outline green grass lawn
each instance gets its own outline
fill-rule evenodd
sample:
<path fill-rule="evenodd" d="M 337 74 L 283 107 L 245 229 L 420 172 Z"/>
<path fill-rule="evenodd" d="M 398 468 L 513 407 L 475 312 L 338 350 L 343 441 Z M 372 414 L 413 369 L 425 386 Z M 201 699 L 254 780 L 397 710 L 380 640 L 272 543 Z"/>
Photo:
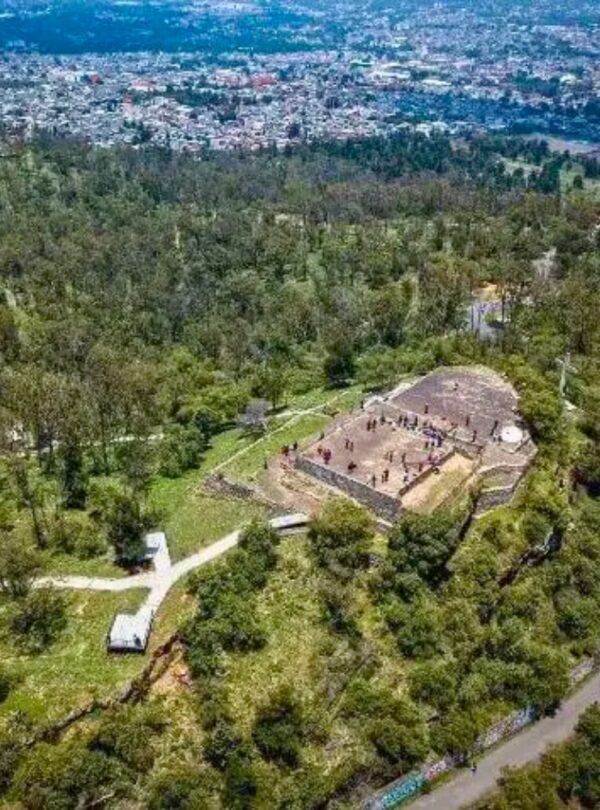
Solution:
<path fill-rule="evenodd" d="M 234 459 L 222 469 L 223 473 L 230 478 L 248 481 L 256 480 L 264 468 L 264 461 L 271 459 L 278 454 L 283 445 L 290 445 L 295 441 L 302 441 L 321 430 L 325 430 L 331 421 L 329 417 L 321 414 L 310 414 L 304 416 L 294 417 L 270 429 L 262 438 L 258 440 L 245 452 Z"/>
<path fill-rule="evenodd" d="M 109 555 L 84 560 L 69 554 L 51 554 L 47 556 L 47 575 L 60 576 L 81 575 L 111 578 L 119 578 L 127 576 L 127 571 L 113 562 Z"/>
<path fill-rule="evenodd" d="M 153 486 L 149 499 L 152 507 L 158 510 L 163 517 L 161 525 L 167 535 L 171 556 L 174 561 L 184 558 L 219 539 L 254 518 L 264 516 L 265 508 L 254 502 L 231 498 L 206 492 L 202 487 L 203 469 L 193 471 L 178 479 L 158 479 Z"/>
<path fill-rule="evenodd" d="M 37 721 L 47 721 L 60 717 L 95 697 L 107 697 L 138 673 L 145 659 L 134 655 L 116 656 L 106 654 L 105 640 L 115 612 L 135 611 L 147 594 L 142 590 L 133 590 L 122 593 L 106 593 L 76 592 L 68 593 L 68 625 L 57 641 L 41 654 L 31 655 L 22 653 L 12 640 L 8 632 L 5 620 L 9 607 L 5 601 L 0 602 L 0 658 L 3 667 L 15 681 L 7 700 L 0 705 L 0 718 L 15 710 L 21 710 Z"/>

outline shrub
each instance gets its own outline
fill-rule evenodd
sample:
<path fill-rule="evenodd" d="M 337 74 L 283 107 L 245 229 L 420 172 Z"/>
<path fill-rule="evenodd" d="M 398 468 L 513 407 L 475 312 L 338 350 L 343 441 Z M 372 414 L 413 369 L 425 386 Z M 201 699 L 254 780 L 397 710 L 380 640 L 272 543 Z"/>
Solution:
<path fill-rule="evenodd" d="M 85 512 L 63 512 L 56 517 L 51 528 L 49 539 L 50 546 L 55 550 L 65 554 L 74 555 L 81 559 L 89 559 L 102 555 L 107 549 L 106 541 L 99 531 L 97 527 Z"/>
<path fill-rule="evenodd" d="M 189 765 L 178 765 L 162 771 L 154 778 L 150 786 L 148 802 L 149 810 L 200 810 L 217 804 L 213 801 L 217 793 L 217 780 L 207 767 L 201 768 Z"/>
<path fill-rule="evenodd" d="M 160 710 L 154 704 L 150 706 L 139 706 L 120 708 L 111 712 L 105 716 L 89 744 L 90 750 L 100 751 L 108 756 L 119 759 L 136 773 L 148 771 L 154 763 L 155 753 L 153 745 L 154 738 L 163 731 L 165 720 Z"/>
<path fill-rule="evenodd" d="M 204 747 L 204 755 L 207 761 L 214 767 L 221 771 L 225 770 L 231 757 L 237 752 L 245 749 L 245 743 L 233 724 L 228 718 L 222 718 L 216 724 L 211 733 L 207 735 Z"/>
<path fill-rule="evenodd" d="M 427 734 L 424 726 L 413 726 L 397 721 L 390 717 L 373 720 L 368 727 L 368 736 L 379 754 L 390 762 L 399 766 L 402 771 L 408 770 L 417 763 L 423 760 L 428 752 Z"/>
<path fill-rule="evenodd" d="M 0 704 L 4 702 L 7 698 L 10 692 L 11 686 L 11 680 L 8 674 L 0 668 Z"/>
<path fill-rule="evenodd" d="M 18 602 L 17 608 L 10 621 L 10 628 L 17 636 L 21 645 L 32 652 L 40 652 L 54 642 L 67 625 L 66 611 L 66 602 L 63 595 L 51 589 L 32 590 L 28 595 Z"/>
<path fill-rule="evenodd" d="M 273 697 L 268 705 L 259 712 L 253 729 L 253 739 L 259 750 L 266 759 L 274 761 L 279 764 L 294 767 L 298 765 L 304 731 L 303 717 L 300 705 L 289 688 L 283 688 Z"/>
<path fill-rule="evenodd" d="M 119 765 L 100 753 L 88 750 L 77 739 L 55 745 L 44 743 L 36 746 L 18 768 L 13 781 L 12 798 L 17 799 L 30 810 L 75 810 L 79 807 L 89 807 L 98 802 L 107 794 L 113 795 L 121 793 L 127 781 Z"/>

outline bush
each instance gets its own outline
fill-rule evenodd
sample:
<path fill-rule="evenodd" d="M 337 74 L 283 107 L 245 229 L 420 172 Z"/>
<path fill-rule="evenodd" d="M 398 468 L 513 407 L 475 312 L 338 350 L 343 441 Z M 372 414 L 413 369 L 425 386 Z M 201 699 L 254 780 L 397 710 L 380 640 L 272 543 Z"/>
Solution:
<path fill-rule="evenodd" d="M 258 749 L 265 758 L 290 767 L 297 767 L 299 758 L 304 731 L 303 717 L 300 705 L 289 688 L 283 688 L 273 697 L 268 705 L 258 713 L 253 732 L 253 739 Z"/>
<path fill-rule="evenodd" d="M 455 700 L 458 687 L 458 673 L 455 665 L 445 659 L 437 659 L 433 661 L 427 661 L 412 668 L 409 675 L 410 693 L 412 698 L 435 707 L 440 712 L 446 712 L 452 705 Z"/>
<path fill-rule="evenodd" d="M 251 756 L 248 752 L 239 750 L 231 757 L 225 771 L 225 785 L 224 806 L 233 810 L 250 810 L 253 805 L 253 801 L 257 791 L 257 783 L 255 771 Z"/>
<path fill-rule="evenodd" d="M 11 680 L 8 674 L 0 668 L 0 704 L 2 704 L 7 698 L 10 692 L 11 686 Z"/>
<path fill-rule="evenodd" d="M 18 603 L 17 609 L 10 621 L 10 628 L 17 636 L 21 645 L 31 652 L 40 652 L 54 642 L 67 625 L 66 608 L 66 602 L 63 595 L 51 589 L 47 588 L 32 591 Z"/>
<path fill-rule="evenodd" d="M 214 800 L 217 794 L 218 785 L 213 773 L 207 768 L 199 768 L 195 766 L 178 765 L 162 771 L 153 779 L 150 789 L 148 803 L 149 810 L 201 810 L 217 804 Z"/>
<path fill-rule="evenodd" d="M 423 596 L 412 603 L 405 603 L 395 600 L 385 607 L 384 613 L 385 619 L 395 636 L 400 651 L 409 658 L 430 658 L 442 651 L 443 637 L 440 612 L 432 599 Z"/>
<path fill-rule="evenodd" d="M 204 755 L 206 759 L 211 765 L 219 770 L 224 771 L 233 755 L 241 750 L 245 750 L 246 745 L 243 739 L 236 729 L 232 722 L 227 718 L 222 718 L 217 723 L 212 731 L 206 738 L 204 746 Z"/>
<path fill-rule="evenodd" d="M 89 744 L 90 750 L 99 751 L 109 756 L 120 760 L 137 773 L 148 771 L 154 763 L 155 755 L 153 744 L 154 738 L 163 731 L 165 719 L 154 703 L 152 706 L 140 706 L 120 708 L 111 712 L 105 716 Z"/>
<path fill-rule="evenodd" d="M 457 546 L 460 537 L 454 516 L 450 513 L 437 510 L 433 515 L 423 515 L 412 513 L 405 513 L 395 525 L 390 535 L 388 560 L 381 574 L 382 585 L 393 585 L 398 575 L 416 574 L 431 587 L 438 587 L 448 576 L 447 565 Z"/>
<path fill-rule="evenodd" d="M 184 633 L 187 643 L 187 656 L 194 675 L 203 677 L 215 675 L 218 669 L 222 650 L 250 651 L 260 648 L 265 642 L 264 633 L 253 610 L 253 600 L 255 593 L 265 587 L 269 573 L 277 563 L 275 548 L 280 538 L 268 525 L 255 522 L 242 533 L 238 548 L 219 564 L 190 578 L 190 587 L 198 599 L 198 616 L 187 624 Z"/>
<path fill-rule="evenodd" d="M 75 556 L 81 559 L 90 559 L 101 555 L 107 551 L 107 541 L 102 536 L 97 527 L 85 512 L 63 512 L 56 517 L 51 527 L 49 538 L 49 543 L 52 549 L 59 552 Z"/>
<path fill-rule="evenodd" d="M 345 635 L 351 640 L 359 639 L 361 634 L 356 619 L 353 615 L 349 603 L 349 595 L 346 588 L 327 578 L 320 588 L 320 595 L 323 603 L 325 620 L 333 632 Z"/>
<path fill-rule="evenodd" d="M 389 761 L 400 765 L 402 769 L 408 768 L 425 757 L 428 751 L 428 736 L 427 727 L 414 704 L 407 700 L 398 697 L 389 690 L 382 689 L 359 677 L 348 687 L 342 709 L 344 715 L 356 718 L 366 727 L 367 734 L 380 755 Z"/>
<path fill-rule="evenodd" d="M 88 807 L 100 802 L 106 794 L 113 796 L 120 794 L 127 780 L 119 765 L 100 753 L 88 750 L 76 739 L 56 745 L 43 743 L 36 746 L 18 768 L 13 781 L 12 798 L 19 801 L 30 810 L 75 810 L 81 807 Z"/>
<path fill-rule="evenodd" d="M 397 765 L 404 772 L 423 760 L 428 752 L 428 748 L 426 731 L 423 726 L 417 728 L 397 721 L 390 717 L 373 720 L 368 727 L 368 736 L 379 754 L 391 763 Z"/>

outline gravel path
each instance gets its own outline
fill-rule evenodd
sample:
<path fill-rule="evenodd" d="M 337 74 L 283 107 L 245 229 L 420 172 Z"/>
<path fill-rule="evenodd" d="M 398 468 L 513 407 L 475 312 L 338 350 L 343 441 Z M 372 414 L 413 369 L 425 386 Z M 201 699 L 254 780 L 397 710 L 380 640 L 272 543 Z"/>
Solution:
<path fill-rule="evenodd" d="M 195 569 L 217 558 L 237 545 L 242 531 L 238 530 L 229 534 L 207 547 L 179 562 L 172 564 L 166 545 L 158 550 L 153 559 L 154 571 L 119 579 L 77 576 L 45 577 L 36 581 L 36 587 L 44 587 L 51 586 L 63 589 L 120 592 L 137 588 L 149 589 L 150 593 L 140 609 L 152 608 L 153 614 L 157 611 L 171 588 L 182 578 Z M 293 530 L 305 526 L 309 520 L 304 514 L 296 513 L 269 520 L 272 527 L 279 531 Z"/>

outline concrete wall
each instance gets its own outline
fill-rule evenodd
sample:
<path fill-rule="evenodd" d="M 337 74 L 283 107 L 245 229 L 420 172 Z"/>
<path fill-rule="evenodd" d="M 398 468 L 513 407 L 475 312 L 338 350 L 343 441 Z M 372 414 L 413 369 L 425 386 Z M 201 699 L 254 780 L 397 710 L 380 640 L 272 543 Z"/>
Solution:
<path fill-rule="evenodd" d="M 308 474 L 327 485 L 335 487 L 370 509 L 377 515 L 387 521 L 392 521 L 396 520 L 401 509 L 401 505 L 399 500 L 359 482 L 324 465 L 319 464 L 305 457 L 301 456 L 296 459 L 295 465 L 300 471 Z"/>

